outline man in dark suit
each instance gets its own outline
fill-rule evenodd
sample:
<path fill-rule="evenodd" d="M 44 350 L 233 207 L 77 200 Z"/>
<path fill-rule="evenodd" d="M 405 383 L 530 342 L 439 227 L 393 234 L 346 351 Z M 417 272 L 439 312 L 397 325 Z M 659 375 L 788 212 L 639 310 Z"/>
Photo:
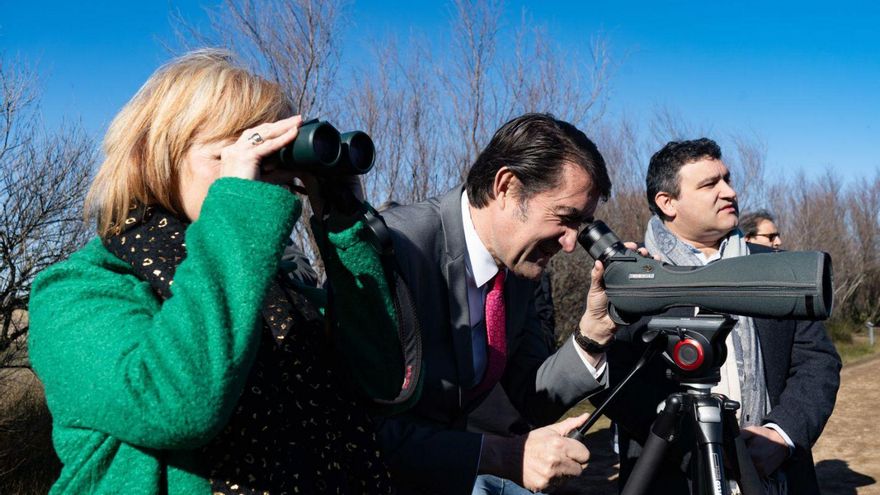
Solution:
<path fill-rule="evenodd" d="M 573 338 L 551 356 L 533 302 L 535 286 L 550 258 L 559 251 L 574 251 L 578 227 L 591 219 L 599 201 L 609 195 L 610 183 L 604 161 L 594 144 L 576 127 L 544 114 L 528 114 L 512 120 L 499 129 L 469 171 L 466 183 L 433 200 L 389 210 L 384 216 L 392 232 L 394 248 L 402 274 L 413 294 L 422 331 L 424 383 L 419 402 L 406 414 L 380 419 L 380 437 L 391 464 L 394 479 L 404 493 L 469 494 L 478 475 L 492 475 L 509 490 L 509 479 L 531 490 L 541 490 L 565 477 L 578 475 L 585 466 L 589 454 L 585 446 L 564 436 L 586 419 L 586 415 L 553 424 L 564 412 L 605 383 L 604 346 L 610 342 L 616 327 L 607 315 L 601 264 L 593 265 L 593 283 L 586 298 L 587 307 Z M 498 382 L 523 417 L 532 425 L 547 425 L 520 436 L 509 437 L 465 431 L 468 417 Z M 499 324 L 499 301 L 504 303 Z"/>
<path fill-rule="evenodd" d="M 721 382 L 713 390 L 740 402 L 739 421 L 748 450 L 764 485 L 766 494 L 819 494 L 810 448 L 818 438 L 833 409 L 839 384 L 840 360 L 821 322 L 795 321 L 737 317 L 737 325 L 727 340 L 728 357 L 721 371 Z M 704 138 L 692 141 L 670 142 L 651 158 L 646 181 L 648 202 L 655 215 L 649 222 L 644 243 L 649 252 L 670 264 L 682 266 L 701 266 L 716 260 L 772 250 L 747 243 L 737 225 L 737 198 L 717 143 Z M 649 368 L 643 369 L 607 414 L 620 425 L 621 488 L 625 483 L 640 453 L 640 442 L 645 439 L 659 403 L 678 386 L 666 377 L 661 360 L 657 357 Z M 641 336 L 649 319 L 644 318 L 635 324 L 621 329 L 608 354 L 612 386 L 624 376 L 641 353 Z M 655 480 L 651 493 L 688 493 L 688 484 L 682 472 L 680 456 L 668 455 Z M 676 308 L 664 316 L 693 317 L 695 308 Z"/>

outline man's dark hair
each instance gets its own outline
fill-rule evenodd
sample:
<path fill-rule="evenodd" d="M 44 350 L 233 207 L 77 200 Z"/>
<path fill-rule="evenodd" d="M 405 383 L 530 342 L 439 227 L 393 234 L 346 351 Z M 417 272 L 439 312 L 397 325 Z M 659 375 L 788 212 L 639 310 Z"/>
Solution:
<path fill-rule="evenodd" d="M 740 229 L 746 237 L 754 237 L 758 232 L 758 225 L 763 221 L 769 221 L 775 224 L 776 222 L 775 218 L 768 210 L 761 209 L 741 216 L 739 223 L 739 227 Z"/>
<path fill-rule="evenodd" d="M 492 187 L 498 170 L 506 165 L 522 184 L 521 201 L 560 185 L 564 162 L 571 162 L 583 168 L 591 178 L 594 189 L 604 201 L 610 195 L 611 183 L 604 160 L 596 146 L 585 134 L 569 123 L 556 119 L 551 114 L 529 113 L 511 120 L 498 129 L 487 147 L 482 151 L 469 171 L 466 181 L 468 199 L 473 206 L 479 208 L 485 207 L 493 197 Z"/>
<path fill-rule="evenodd" d="M 668 220 L 655 202 L 656 193 L 663 192 L 670 194 L 673 198 L 677 198 L 680 192 L 680 185 L 679 170 L 686 164 L 705 158 L 720 160 L 722 155 L 720 148 L 713 140 L 706 138 L 701 138 L 696 140 L 678 141 L 669 142 L 651 157 L 646 178 L 646 194 L 650 210 L 664 220 Z"/>

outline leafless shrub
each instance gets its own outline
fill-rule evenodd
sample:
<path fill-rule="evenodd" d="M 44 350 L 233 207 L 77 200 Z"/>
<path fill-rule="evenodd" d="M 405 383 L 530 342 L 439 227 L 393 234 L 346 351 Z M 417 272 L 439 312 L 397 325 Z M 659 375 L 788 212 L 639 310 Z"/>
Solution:
<path fill-rule="evenodd" d="M 44 268 L 64 258 L 84 244 L 90 233 L 82 219 L 82 202 L 91 178 L 91 171 L 96 160 L 95 143 L 76 126 L 69 126 L 53 133 L 46 133 L 37 117 L 37 78 L 30 72 L 13 70 L 0 58 L 0 95 L 2 99 L 0 137 L 0 351 L 24 334 L 27 327 L 17 325 L 12 313 L 27 309 L 31 283 L 36 274 Z"/>
<path fill-rule="evenodd" d="M 453 163 L 452 172 L 459 179 L 463 179 L 469 167 L 495 128 L 493 124 L 501 119 L 497 90 L 491 83 L 495 65 L 496 48 L 498 44 L 499 22 L 503 7 L 499 0 L 454 0 L 449 70 L 441 72 L 443 85 L 451 110 L 452 126 L 447 128 L 452 142 L 457 144 L 450 149 Z"/>
<path fill-rule="evenodd" d="M 499 24 L 503 7 L 497 2 L 463 0 L 452 3 L 449 50 L 433 55 L 426 44 L 414 36 L 403 50 L 393 38 L 376 41 L 373 61 L 385 69 L 377 73 L 369 67 L 376 82 L 360 77 L 361 85 L 345 92 L 354 96 L 349 107 L 354 124 L 368 127 L 380 148 L 380 168 L 366 178 L 371 193 L 383 197 L 382 187 L 386 188 L 388 197 L 407 203 L 437 194 L 462 181 L 467 170 L 496 128 L 514 116 L 530 111 L 550 112 L 581 125 L 592 125 L 603 112 L 606 99 L 605 90 L 611 68 L 604 39 L 595 37 L 586 68 L 578 56 L 560 53 L 539 28 L 528 27 L 525 21 L 512 35 Z M 499 43 L 510 45 L 512 36 L 516 49 L 512 52 L 495 50 Z M 374 129 L 369 125 L 376 120 L 385 125 Z"/>
<path fill-rule="evenodd" d="M 851 186 L 845 200 L 849 219 L 854 250 L 849 261 L 863 274 L 863 280 L 852 299 L 852 308 L 847 310 L 855 320 L 876 322 L 880 314 L 880 171 L 877 171 L 872 181 L 866 181 L 865 187 Z"/>
<path fill-rule="evenodd" d="M 700 126 L 685 118 L 680 111 L 668 106 L 656 106 L 649 121 L 649 135 L 648 142 L 652 152 L 658 150 L 668 142 L 693 139 L 701 137 L 709 137 L 712 133 L 711 127 Z"/>
<path fill-rule="evenodd" d="M 64 126 L 56 132 L 47 132 L 38 117 L 39 82 L 35 74 L 19 61 L 9 63 L 0 55 L 0 493 L 45 493 L 58 472 L 59 464 L 51 444 L 51 422 L 40 384 L 30 369 L 26 349 L 28 322 L 26 311 L 33 279 L 44 268 L 63 259 L 83 245 L 89 235 L 81 209 L 96 158 L 96 145 L 76 126 Z"/>
<path fill-rule="evenodd" d="M 0 368 L 0 443 L 0 493 L 21 494 L 45 494 L 60 472 L 60 463 L 51 444 L 51 417 L 47 408 L 41 385 L 30 369 L 23 367 Z"/>
<path fill-rule="evenodd" d="M 834 293 L 835 311 L 838 318 L 859 321 L 875 319 L 880 311 L 880 262 L 877 257 L 880 235 L 880 173 L 875 174 L 873 181 L 854 182 L 844 185 L 838 175 L 829 169 L 823 176 L 811 180 L 802 173 L 791 180 L 775 185 L 772 190 L 774 210 L 777 214 L 786 249 L 795 250 L 822 250 L 832 255 L 835 288 Z"/>
<path fill-rule="evenodd" d="M 767 196 L 765 176 L 765 168 L 767 148 L 765 143 L 756 136 L 749 136 L 742 134 L 734 134 L 731 139 L 735 153 L 725 153 L 725 162 L 729 167 L 734 187 L 737 193 L 740 211 L 747 211 L 764 206 L 767 202 Z"/>
<path fill-rule="evenodd" d="M 500 71 L 502 80 L 503 100 L 506 109 L 504 115 L 508 118 L 527 112 L 541 112 L 550 109 L 559 118 L 576 124 L 583 129 L 589 130 L 599 123 L 605 112 L 608 98 L 609 82 L 614 66 L 608 51 L 608 40 L 600 33 L 589 39 L 589 54 L 585 56 L 561 51 L 552 41 L 552 37 L 547 35 L 545 27 L 530 22 L 524 11 L 520 27 L 516 31 L 512 62 L 508 62 L 505 54 L 505 65 L 514 67 Z"/>
<path fill-rule="evenodd" d="M 442 75 L 443 99 L 449 101 L 450 121 L 455 125 L 448 131 L 453 156 L 451 169 L 458 172 L 458 178 L 463 179 L 466 171 L 497 128 L 509 119 L 526 112 L 549 112 L 582 128 L 589 128 L 596 124 L 604 113 L 613 66 L 605 37 L 597 34 L 590 40 L 588 56 L 561 50 L 547 34 L 545 28 L 530 21 L 526 12 L 522 11 L 520 25 L 511 33 L 499 23 L 503 12 L 503 3 L 486 0 L 455 0 L 451 24 L 452 50 L 441 66 L 449 68 Z M 497 46 L 513 46 L 514 50 L 498 50 Z"/>
<path fill-rule="evenodd" d="M 343 15 L 344 2 L 337 0 L 271 0 L 265 1 L 243 0 L 225 0 L 220 6 L 206 10 L 209 20 L 207 32 L 203 32 L 178 15 L 175 19 L 179 42 L 184 50 L 208 45 L 225 47 L 233 51 L 254 70 L 279 84 L 289 92 L 297 113 L 307 116 L 320 116 L 334 111 L 334 90 L 337 86 L 340 50 L 340 34 L 346 25 Z"/>
<path fill-rule="evenodd" d="M 348 114 L 355 126 L 363 129 L 373 137 L 377 148 L 377 164 L 375 169 L 364 177 L 368 196 L 377 200 L 393 200 L 403 203 L 420 201 L 441 192 L 447 184 L 440 154 L 439 137 L 434 126 L 439 119 L 437 89 L 430 78 L 423 75 L 433 72 L 432 56 L 424 41 L 414 36 L 408 41 L 409 53 L 404 53 L 393 38 L 374 43 L 374 59 L 382 62 L 383 70 L 378 71 L 372 66 L 357 70 L 357 79 L 361 84 L 346 91 Z"/>

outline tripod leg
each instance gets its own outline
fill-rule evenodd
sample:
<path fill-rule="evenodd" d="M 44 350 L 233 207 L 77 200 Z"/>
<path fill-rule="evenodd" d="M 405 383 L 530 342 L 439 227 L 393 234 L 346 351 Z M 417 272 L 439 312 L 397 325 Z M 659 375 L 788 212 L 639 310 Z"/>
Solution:
<path fill-rule="evenodd" d="M 699 494 L 726 495 L 730 494 L 730 488 L 724 468 L 724 454 L 723 450 L 724 430 L 721 398 L 709 397 L 698 397 L 693 404 L 694 409 L 690 415 L 694 422 L 698 451 L 696 466 L 696 483 Z"/>
<path fill-rule="evenodd" d="M 697 459 L 697 485 L 699 494 L 726 495 L 730 495 L 730 487 L 724 472 L 722 445 L 714 443 L 705 443 L 700 446 L 700 454 Z"/>
<path fill-rule="evenodd" d="M 649 492 L 650 486 L 664 457 L 665 452 L 674 438 L 679 423 L 678 419 L 682 409 L 682 398 L 680 394 L 673 394 L 667 398 L 664 409 L 658 416 L 653 423 L 644 447 L 622 491 L 622 495 L 641 495 Z"/>
<path fill-rule="evenodd" d="M 739 472 L 739 484 L 743 495 L 761 495 L 764 491 L 763 485 L 747 450 L 745 442 L 741 436 L 737 435 L 734 439 L 734 445 Z"/>
<path fill-rule="evenodd" d="M 743 495 L 762 495 L 764 489 L 754 465 L 749 454 L 743 438 L 741 435 L 735 415 L 735 411 L 738 406 L 735 402 L 733 407 L 729 407 L 725 402 L 725 441 L 733 440 L 727 445 L 732 445 L 735 453 L 731 457 L 735 462 L 734 470 L 737 475 L 736 477 Z"/>

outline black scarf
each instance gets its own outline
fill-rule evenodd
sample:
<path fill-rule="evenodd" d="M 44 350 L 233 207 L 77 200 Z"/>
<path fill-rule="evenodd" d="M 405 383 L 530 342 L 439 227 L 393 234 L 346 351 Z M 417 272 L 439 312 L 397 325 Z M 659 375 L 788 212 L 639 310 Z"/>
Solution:
<path fill-rule="evenodd" d="M 356 402 L 354 393 L 335 370 L 321 317 L 312 304 L 292 287 L 285 276 L 280 273 L 270 285 L 262 306 L 263 326 L 259 350 L 236 408 L 224 430 L 199 452 L 202 475 L 210 479 L 214 494 L 299 493 L 388 493 L 392 492 L 389 473 L 381 460 L 372 426 L 361 405 Z M 121 232 L 103 241 L 111 253 L 130 264 L 138 276 L 148 282 L 162 301 L 172 296 L 172 283 L 176 267 L 186 258 L 185 231 L 189 224 L 158 207 L 133 208 Z"/>

